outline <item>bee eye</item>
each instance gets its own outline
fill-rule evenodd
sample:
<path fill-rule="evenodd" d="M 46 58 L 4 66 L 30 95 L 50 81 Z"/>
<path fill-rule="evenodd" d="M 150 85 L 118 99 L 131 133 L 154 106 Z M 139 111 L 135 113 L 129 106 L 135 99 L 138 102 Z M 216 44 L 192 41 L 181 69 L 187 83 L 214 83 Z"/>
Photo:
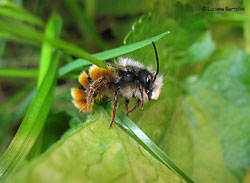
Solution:
<path fill-rule="evenodd" d="M 152 79 L 152 76 L 151 75 L 147 75 L 146 80 L 146 86 L 149 87 Z"/>
<path fill-rule="evenodd" d="M 147 90 L 149 88 L 152 80 L 152 75 L 146 70 L 141 70 L 138 75 L 139 82 L 140 81 L 143 85 Z"/>

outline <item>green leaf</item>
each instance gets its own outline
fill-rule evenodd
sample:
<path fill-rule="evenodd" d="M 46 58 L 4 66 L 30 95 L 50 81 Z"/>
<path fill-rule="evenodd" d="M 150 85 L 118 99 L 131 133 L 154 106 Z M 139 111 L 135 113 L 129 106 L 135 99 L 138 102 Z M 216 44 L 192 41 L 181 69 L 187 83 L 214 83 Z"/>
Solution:
<path fill-rule="evenodd" d="M 132 118 L 157 144 L 161 144 L 162 141 L 168 129 L 174 113 L 175 107 L 178 107 L 177 99 L 183 95 L 179 85 L 179 81 L 182 77 L 186 77 L 187 73 L 196 69 L 195 64 L 190 68 L 182 67 L 188 64 L 201 63 L 211 55 L 215 47 L 210 34 L 206 29 L 204 21 L 200 18 L 195 16 L 195 12 L 190 5 L 184 5 L 170 1 L 166 2 L 161 1 L 156 3 L 154 8 L 150 14 L 142 17 L 133 25 L 132 30 L 126 37 L 125 42 L 129 44 L 161 31 L 165 29 L 170 30 L 171 34 L 160 41 L 156 43 L 160 64 L 160 75 L 168 69 L 168 73 L 165 78 L 163 87 L 158 101 L 151 101 L 145 105 L 145 111 L 148 112 L 137 111 L 131 114 Z M 142 49 L 126 55 L 146 64 L 155 66 L 155 54 L 152 46 L 151 45 Z M 151 115 L 150 111 L 154 110 L 154 115 Z M 198 66 L 196 70 L 200 71 L 201 70 Z M 209 49 L 201 49 L 208 46 Z"/>
<path fill-rule="evenodd" d="M 47 183 L 52 182 L 104 182 L 156 182 L 183 182 L 178 176 L 156 159 L 132 138 L 120 128 L 118 126 L 114 125 L 112 129 L 109 128 L 110 116 L 103 110 L 99 110 L 99 113 L 92 116 L 88 123 L 84 123 L 80 128 L 57 143 L 39 158 L 29 163 L 20 170 L 9 182 L 25 182 L 29 183 L 38 181 Z"/>
<path fill-rule="evenodd" d="M 107 15 L 113 15 L 120 16 L 125 14 L 128 15 L 133 15 L 149 11 L 155 2 L 155 0 L 139 0 L 135 1 L 131 0 L 124 1 L 108 0 L 104 1 L 100 0 L 96 0 L 96 5 L 97 11 Z"/>
<path fill-rule="evenodd" d="M 188 48 L 186 57 L 184 59 L 186 60 L 182 61 L 187 64 L 194 63 L 201 61 L 209 57 L 214 50 L 215 49 L 215 45 L 213 41 L 212 40 L 210 32 L 206 32 L 200 36 L 198 40 L 197 40 Z"/>
<path fill-rule="evenodd" d="M 152 44 L 152 42 L 156 42 L 157 41 L 165 36 L 170 33 L 169 30 L 168 32 L 164 32 L 156 36 L 146 39 L 142 41 L 137 42 L 129 45 L 123 46 L 109 50 L 94 54 L 92 55 L 101 60 L 106 60 L 117 57 L 122 55 L 136 50 L 142 48 L 147 45 Z M 81 67 L 92 64 L 86 60 L 82 59 L 77 59 L 77 60 L 62 67 L 59 71 L 59 75 L 60 77 L 63 76 L 73 70 L 77 68 Z"/>
<path fill-rule="evenodd" d="M 200 151 L 203 155 L 210 159 L 211 156 L 214 159 L 218 158 L 218 161 L 212 164 L 221 163 L 223 164 L 216 167 L 222 166 L 229 171 L 240 181 L 242 180 L 245 174 L 246 170 L 250 165 L 250 130 L 249 123 L 250 115 L 248 111 L 250 110 L 250 105 L 248 101 L 250 101 L 250 57 L 243 52 L 230 49 L 230 54 L 223 58 L 217 60 L 207 68 L 201 78 L 197 79 L 188 80 L 186 84 L 189 94 L 183 99 L 186 114 L 195 144 L 194 145 L 194 150 Z M 213 151 L 208 149 L 212 142 L 214 143 L 213 148 L 218 150 L 217 154 L 212 155 Z M 201 157 L 200 165 L 208 167 L 205 162 L 205 157 Z M 224 177 L 219 177 L 225 181 L 227 179 L 233 182 L 234 178 L 226 177 L 227 173 Z M 200 180 L 203 175 L 199 172 L 196 173 Z M 206 147 L 200 143 L 206 141 Z M 221 167 L 220 171 L 223 171 L 223 167 Z M 205 153 L 206 149 L 209 150 Z"/>
<path fill-rule="evenodd" d="M 174 110 L 171 123 L 166 135 L 163 139 L 161 145 L 167 154 L 181 166 L 185 171 L 193 174 L 193 178 L 198 182 L 229 182 L 241 182 L 250 164 L 250 160 L 249 156 L 250 150 L 249 146 L 250 138 L 250 129 L 248 123 L 250 106 L 248 102 L 250 94 L 249 86 L 250 82 L 250 71 L 249 56 L 242 52 L 231 48 L 224 49 L 220 50 L 211 58 L 212 64 L 205 70 L 204 74 L 200 77 L 195 76 L 189 77 L 183 86 L 186 90 L 179 99 Z M 206 171 L 210 169 L 214 171 Z"/>
<path fill-rule="evenodd" d="M 197 182 L 240 182 L 246 171 L 246 167 L 249 167 L 249 131 L 247 124 L 249 105 L 247 104 L 249 92 L 249 59 L 246 54 L 232 50 L 221 49 L 222 51 L 215 50 L 215 45 L 211 40 L 211 34 L 205 26 L 203 18 L 196 17 L 194 12 L 190 6 L 171 2 L 155 4 L 156 6 L 148 16 L 143 16 L 138 22 L 134 24 L 132 31 L 128 35 L 126 39 L 126 43 L 132 43 L 149 35 L 159 32 L 163 29 L 171 30 L 171 34 L 156 44 L 160 61 L 160 74 L 168 69 L 169 72 L 165 79 L 161 94 L 158 101 L 151 101 L 145 104 L 145 112 L 139 110 L 131 114 L 132 118 L 155 143 L 178 165 Z M 147 47 L 127 55 L 148 65 L 155 65 L 155 55 L 152 47 Z M 185 85 L 182 81 L 190 75 L 192 76 Z M 214 92 L 215 88 L 221 89 L 220 93 Z M 242 106 L 237 103 L 245 101 Z M 225 74 L 231 72 L 232 76 Z M 211 66 L 218 64 L 216 68 Z M 207 85 L 211 82 L 215 85 Z M 204 75 L 201 72 L 206 71 Z M 219 65 L 222 60 L 223 64 Z"/>
<path fill-rule="evenodd" d="M 57 56 L 52 63 L 47 75 L 46 75 L 44 80 L 38 90 L 23 120 L 21 125 L 18 130 L 14 138 L 9 146 L 0 159 L 0 182 L 3 182 L 8 179 L 21 164 L 25 159 L 38 136 L 43 126 L 49 112 L 53 97 L 55 88 L 56 74 L 57 69 L 59 60 L 59 56 L 57 53 Z"/>
<path fill-rule="evenodd" d="M 200 62 L 207 58 L 211 54 L 214 49 L 214 45 L 211 41 L 211 37 L 210 33 L 206 31 L 205 23 L 204 20 L 196 16 L 193 8 L 189 5 L 183 5 L 179 2 L 167 1 L 159 1 L 148 15 L 142 16 L 133 26 L 131 32 L 129 32 L 125 39 L 124 43 L 133 43 L 146 37 L 154 35 L 159 33 L 164 30 L 168 30 L 172 33 L 163 39 L 158 45 L 157 43 L 157 49 L 159 53 L 160 64 L 161 66 L 160 68 L 164 73 L 168 68 L 169 72 L 173 72 L 172 69 L 178 69 L 178 67 L 184 63 Z M 155 56 L 151 45 L 141 50 L 137 51 L 127 55 L 135 59 L 150 65 L 154 64 Z M 201 49 L 207 47 L 209 49 Z M 189 61 L 190 57 L 193 61 Z"/>
<path fill-rule="evenodd" d="M 43 134 L 42 142 L 42 147 L 41 151 L 42 153 L 44 152 L 51 146 L 62 138 L 67 130 L 69 129 L 69 120 L 72 118 L 64 112 L 53 113 L 55 112 L 53 110 L 53 112 L 49 114 L 44 127 Z M 82 121 L 80 121 L 80 124 L 82 124 Z"/>
<path fill-rule="evenodd" d="M 118 124 L 122 126 L 124 130 L 125 130 L 140 144 L 152 155 L 157 159 L 163 163 L 164 165 L 172 170 L 181 177 L 187 182 L 189 183 L 193 183 L 193 180 L 189 178 L 189 176 L 184 173 L 167 155 L 165 155 L 163 151 L 140 130 L 127 116 L 118 109 L 117 113 L 117 117 L 116 122 L 117 120 Z"/>
<path fill-rule="evenodd" d="M 245 48 L 247 53 L 250 54 L 250 42 L 249 44 L 250 40 L 250 2 L 248 0 L 244 0 L 244 6 L 246 10 L 246 13 L 245 13 L 247 17 L 247 19 L 244 24 L 244 32 L 245 44 Z"/>

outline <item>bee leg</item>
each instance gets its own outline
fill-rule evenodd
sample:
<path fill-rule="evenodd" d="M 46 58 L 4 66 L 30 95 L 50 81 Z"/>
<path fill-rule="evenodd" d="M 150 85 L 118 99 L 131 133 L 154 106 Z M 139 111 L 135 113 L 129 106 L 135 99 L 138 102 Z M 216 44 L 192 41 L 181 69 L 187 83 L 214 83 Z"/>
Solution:
<path fill-rule="evenodd" d="M 88 111 L 89 108 L 92 103 L 93 103 L 94 97 L 93 98 L 96 89 L 95 89 L 91 87 L 90 86 L 88 93 L 86 104 L 85 108 L 81 109 L 84 110 Z"/>
<path fill-rule="evenodd" d="M 125 106 L 126 114 L 128 117 L 128 109 L 129 103 L 129 99 L 125 99 Z"/>
<path fill-rule="evenodd" d="M 144 110 L 144 102 L 143 89 L 141 85 L 140 84 L 139 90 L 140 88 L 141 96 L 141 110 Z"/>
<path fill-rule="evenodd" d="M 89 86 L 88 91 L 87 100 L 85 108 L 81 110 L 86 110 L 88 111 L 90 105 L 91 107 L 94 101 L 94 98 L 96 90 L 101 86 L 102 86 L 105 79 L 106 78 L 102 77 L 100 78 L 95 81 Z"/>
<path fill-rule="evenodd" d="M 126 113 L 128 117 L 128 114 L 132 112 L 137 108 L 138 108 L 141 101 L 139 99 L 136 104 L 133 108 L 126 112 Z"/>
<path fill-rule="evenodd" d="M 115 119 L 117 107 L 118 107 L 118 91 L 116 88 L 114 95 L 114 102 L 113 106 L 112 115 L 110 126 L 111 129 L 112 127 L 112 125 Z"/>

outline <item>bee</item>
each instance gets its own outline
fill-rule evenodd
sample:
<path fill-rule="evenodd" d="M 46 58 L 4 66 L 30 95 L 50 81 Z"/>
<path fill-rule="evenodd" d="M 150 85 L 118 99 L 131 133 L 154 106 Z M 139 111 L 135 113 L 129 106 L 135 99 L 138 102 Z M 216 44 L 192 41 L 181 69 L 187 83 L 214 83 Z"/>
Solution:
<path fill-rule="evenodd" d="M 166 73 L 158 77 L 159 71 L 159 61 L 156 47 L 153 41 L 152 43 L 154 48 L 156 59 L 157 65 L 157 69 L 156 73 L 151 67 L 146 67 L 141 63 L 130 58 L 118 57 L 118 64 L 106 62 L 107 68 L 101 68 L 94 65 L 89 68 L 89 74 L 91 81 L 87 78 L 89 78 L 86 72 L 84 71 L 80 74 L 78 79 L 79 83 L 83 86 L 83 89 L 75 88 L 71 88 L 71 94 L 73 99 L 73 103 L 76 107 L 80 109 L 80 112 L 89 112 L 93 110 L 93 104 L 96 99 L 100 99 L 106 94 L 111 95 L 113 102 L 113 109 L 111 114 L 111 118 L 110 127 L 111 128 L 116 116 L 116 112 L 118 105 L 118 96 L 121 96 L 125 98 L 125 107 L 127 115 L 136 109 L 141 105 L 141 110 L 145 109 L 144 108 L 144 104 L 152 99 L 157 100 L 160 94 L 163 83 L 163 79 Z M 137 102 L 133 108 L 129 109 L 129 98 L 136 98 Z"/>

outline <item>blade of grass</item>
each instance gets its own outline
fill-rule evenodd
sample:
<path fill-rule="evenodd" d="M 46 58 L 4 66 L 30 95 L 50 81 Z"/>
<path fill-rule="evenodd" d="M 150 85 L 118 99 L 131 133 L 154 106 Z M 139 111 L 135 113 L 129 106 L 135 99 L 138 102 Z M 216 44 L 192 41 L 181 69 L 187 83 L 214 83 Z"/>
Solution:
<path fill-rule="evenodd" d="M 29 23 L 36 25 L 41 26 L 43 25 L 43 21 L 38 17 L 29 12 L 25 9 L 15 4 L 10 1 L 1 1 L 0 4 L 0 8 L 4 8 L 7 9 L 10 11 L 11 11 L 9 15 L 8 13 L 6 15 L 12 18 L 16 18 L 20 20 L 23 20 Z"/>
<path fill-rule="evenodd" d="M 153 42 L 155 42 L 167 35 L 170 32 L 165 32 L 163 33 L 158 35 L 139 42 L 124 46 L 123 46 L 109 50 L 102 52 L 94 54 L 93 55 L 97 58 L 101 60 L 106 60 L 117 57 L 121 55 L 129 53 L 136 50 L 144 47 L 152 43 Z M 62 77 L 70 72 L 75 69 L 81 67 L 87 66 L 92 64 L 92 63 L 84 59 L 78 59 L 60 68 L 58 74 L 59 77 Z"/>
<path fill-rule="evenodd" d="M 6 123 L 14 123 L 18 121 L 18 120 L 22 118 L 27 110 L 28 107 L 35 95 L 36 89 L 34 89 L 30 91 L 27 95 L 20 103 L 17 107 L 14 114 L 12 116 Z M 33 85 L 35 86 L 34 82 Z"/>
<path fill-rule="evenodd" d="M 136 50 L 142 48 L 159 40 L 169 34 L 170 34 L 170 31 L 167 31 L 162 33 L 144 40 L 128 45 L 123 46 L 109 50 L 101 52 L 101 53 L 94 54 L 97 58 L 100 57 L 105 58 L 102 60 L 105 60 L 113 58 Z"/>
<path fill-rule="evenodd" d="M 15 10 L 19 11 L 23 9 L 24 10 L 23 8 L 18 5 L 14 3 L 9 0 L 1 0 L 0 2 L 0 6 L 4 6 L 15 9 Z"/>
<path fill-rule="evenodd" d="M 39 44 L 39 43 L 32 41 L 24 39 L 18 37 L 14 37 L 14 36 L 9 34 L 9 33 L 1 31 L 0 32 L 0 38 L 2 38 L 6 40 L 7 41 L 11 41 L 23 44 L 28 44 L 38 46 Z"/>
<path fill-rule="evenodd" d="M 33 90 L 27 94 L 23 100 L 19 103 L 18 102 L 19 99 L 16 98 L 16 95 L 12 97 L 12 98 L 7 101 L 7 105 L 11 104 L 10 108 L 15 106 L 15 112 L 5 109 L 4 110 L 0 112 L 1 119 L 0 128 L 0 139 L 1 139 L 0 143 L 2 146 L 0 150 L 1 151 L 0 154 L 2 154 L 4 149 L 9 143 L 9 141 L 12 137 L 12 135 L 8 132 L 12 131 L 13 126 L 17 125 L 17 124 L 24 115 L 31 101 L 34 96 L 35 92 L 35 90 Z M 30 87 L 35 86 L 35 83 L 33 81 L 32 83 L 30 86 Z M 19 95 L 20 97 L 19 91 L 17 95 Z M 9 107 L 10 106 L 6 106 L 8 109 Z M 28 89 L 31 89 L 27 87 L 25 87 Z M 9 103 L 10 100 L 12 104 Z"/>
<path fill-rule="evenodd" d="M 128 48 L 124 47 L 118 48 L 100 53 L 92 55 L 74 45 L 71 44 L 63 40 L 59 39 L 52 40 L 45 37 L 41 32 L 34 29 L 26 25 L 22 24 L 12 23 L 1 20 L 0 21 L 0 29 L 1 29 L 14 36 L 19 38 L 23 38 L 29 40 L 37 41 L 38 42 L 47 41 L 54 45 L 54 46 L 78 57 L 82 58 L 91 62 L 91 63 L 96 65 L 100 67 L 106 67 L 106 66 L 103 62 L 96 58 L 96 57 L 101 55 L 104 59 L 103 60 L 115 57 L 116 56 L 127 53 L 140 48 L 147 45 L 151 43 L 149 42 L 156 41 L 164 36 L 170 32 L 165 32 L 159 35 L 137 43 L 137 45 L 135 42 L 134 48 L 130 48 L 130 51 Z M 119 51 L 119 53 L 114 53 L 114 51 Z"/>
<path fill-rule="evenodd" d="M 26 78 L 36 78 L 38 74 L 38 71 L 36 70 L 28 70 L 12 69 L 0 69 L 0 77 L 11 77 Z"/>
<path fill-rule="evenodd" d="M 188 183 L 192 183 L 194 182 L 189 176 L 185 174 L 185 172 L 178 167 L 159 147 L 152 141 L 135 125 L 133 121 L 126 116 L 119 108 L 117 111 L 116 123 L 129 134 L 139 143 L 151 154 L 157 159 L 162 162 L 162 163 L 173 171 Z M 107 108 L 106 110 L 109 114 L 110 112 L 110 108 Z"/>
<path fill-rule="evenodd" d="M 15 171 L 19 167 L 26 157 L 38 136 L 44 124 L 51 106 L 54 94 L 57 69 L 60 55 L 59 56 L 59 52 L 56 52 L 54 60 L 52 63 L 50 68 L 47 73 L 32 102 L 15 136 L 11 143 L 0 159 L 0 182 L 5 182 Z"/>
<path fill-rule="evenodd" d="M 169 31 L 167 32 L 165 32 L 153 37 L 147 39 L 139 42 L 124 46 L 123 46 L 109 50 L 102 52 L 94 54 L 92 55 L 101 60 L 106 60 L 120 56 L 136 50 L 146 46 L 150 44 L 152 44 L 152 42 L 156 42 L 157 41 L 165 36 L 170 33 Z M 77 60 L 62 67 L 59 71 L 59 75 L 60 77 L 79 67 L 84 67 L 82 66 L 90 65 L 91 63 L 84 59 L 77 59 Z"/>
<path fill-rule="evenodd" d="M 5 52 L 6 44 L 7 42 L 5 38 L 0 38 L 0 67 L 1 67 L 3 60 L 2 58 Z"/>
<path fill-rule="evenodd" d="M 41 84 L 45 77 L 45 76 L 49 69 L 51 65 L 53 52 L 53 46 L 51 43 L 47 42 L 43 42 L 42 46 L 41 51 L 40 63 L 38 80 L 37 84 L 37 88 L 39 88 Z M 61 32 L 62 24 L 60 17 L 55 14 L 52 14 L 50 17 L 48 22 L 46 26 L 45 32 L 45 36 L 52 40 L 59 36 L 60 32 Z M 32 148 L 29 154 L 28 159 L 32 159 L 39 156 L 40 155 L 43 142 L 43 131 L 42 129 L 38 138 Z"/>
<path fill-rule="evenodd" d="M 95 11 L 96 7 L 96 0 L 86 0 L 85 2 L 84 0 L 85 10 L 86 8 L 86 13 L 90 20 L 93 21 L 94 19 L 95 12 L 96 10 Z"/>
<path fill-rule="evenodd" d="M 39 87 L 43 80 L 51 64 L 53 51 L 53 45 L 50 43 L 45 41 L 42 45 L 41 52 L 40 63 L 38 81 L 38 87 Z M 59 36 L 61 30 L 62 24 L 60 17 L 54 14 L 54 15 L 51 16 L 46 26 L 45 34 L 45 38 L 46 37 L 52 40 Z"/>
<path fill-rule="evenodd" d="M 70 12 L 70 16 L 71 14 L 73 16 L 73 20 L 78 28 L 82 33 L 84 36 L 85 34 L 85 39 L 87 39 L 87 42 L 95 42 L 101 49 L 105 49 L 107 47 L 102 39 L 98 33 L 93 22 L 91 20 L 87 15 L 81 8 L 78 3 L 79 3 L 79 1 L 73 0 L 64 0 L 64 2 L 66 6 Z"/>
<path fill-rule="evenodd" d="M 2 15 L 12 18 L 24 21 L 28 23 L 40 26 L 44 25 L 43 24 L 41 20 L 34 16 L 32 16 L 26 13 L 24 14 L 13 9 L 12 9 L 5 7 L 1 7 L 0 5 L 0 15 Z"/>
<path fill-rule="evenodd" d="M 0 115 L 1 113 L 3 114 L 6 110 L 7 112 L 7 109 L 14 105 L 29 91 L 34 84 L 33 83 L 30 85 L 26 86 L 20 90 L 16 93 L 4 103 L 0 106 Z"/>
<path fill-rule="evenodd" d="M 26 86 L 9 99 L 1 106 L 0 107 L 0 116 L 4 118 L 5 119 L 1 120 L 0 126 L 1 132 L 0 131 L 1 140 L 0 145 L 3 141 L 4 143 L 4 138 L 11 138 L 11 134 L 9 134 L 9 132 L 15 123 L 16 125 L 20 118 L 22 118 L 29 104 L 33 97 L 35 92 L 34 91 L 30 92 L 27 96 L 26 94 L 31 88 L 35 86 L 35 84 L 33 81 L 30 85 Z M 19 104 L 19 100 L 24 97 L 24 98 Z M 8 110 L 11 108 L 13 108 L 13 110 Z M 15 110 L 14 114 L 13 111 L 14 110 Z M 26 95 L 25 97 L 23 96 Z"/>
<path fill-rule="evenodd" d="M 61 77 L 65 76 L 67 74 L 71 71 L 77 68 L 86 66 L 91 65 L 91 62 L 88 61 L 83 59 L 77 59 L 77 60 L 64 66 L 59 69 L 58 76 Z"/>
<path fill-rule="evenodd" d="M 20 38 L 37 42 L 42 42 L 46 41 L 50 43 L 57 48 L 65 51 L 68 53 L 78 57 L 83 58 L 87 60 L 100 67 L 106 67 L 106 65 L 100 60 L 90 54 L 84 50 L 76 46 L 61 39 L 50 39 L 44 36 L 42 32 L 35 29 L 27 25 L 22 24 L 17 22 L 13 22 L 2 20 L 0 18 L 0 31 L 2 30 L 11 35 L 15 38 Z"/>

